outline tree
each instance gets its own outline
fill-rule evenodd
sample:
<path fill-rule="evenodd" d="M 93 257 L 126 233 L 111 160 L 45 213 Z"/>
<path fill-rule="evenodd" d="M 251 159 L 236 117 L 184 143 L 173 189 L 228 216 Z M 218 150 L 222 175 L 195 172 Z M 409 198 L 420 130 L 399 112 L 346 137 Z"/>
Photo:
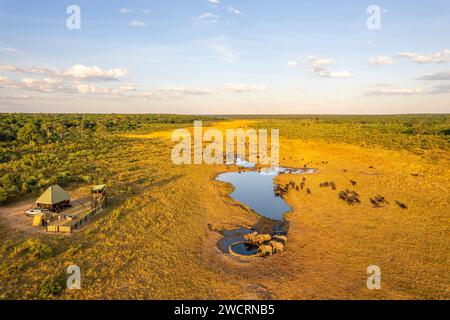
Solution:
<path fill-rule="evenodd" d="M 8 195 L 6 190 L 1 187 L 0 188 L 0 205 L 6 202 L 7 198 Z"/>
<path fill-rule="evenodd" d="M 32 144 L 40 142 L 42 142 L 43 138 L 42 133 L 38 124 L 34 123 L 26 123 L 23 127 L 18 130 L 17 136 L 17 140 L 18 140 L 24 143 Z"/>

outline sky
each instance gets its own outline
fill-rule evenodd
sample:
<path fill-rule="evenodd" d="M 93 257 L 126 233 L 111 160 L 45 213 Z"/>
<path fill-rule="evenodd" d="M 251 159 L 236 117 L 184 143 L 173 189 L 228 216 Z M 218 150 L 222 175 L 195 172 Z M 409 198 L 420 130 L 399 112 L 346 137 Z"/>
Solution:
<path fill-rule="evenodd" d="M 450 113 L 450 0 L 415 1 L 347 0 L 338 1 L 326 0 L 309 1 L 291 0 L 168 0 L 162 1 L 86 0 L 0 0 L 0 112 L 119 113 L 238 114 L 388 114 L 411 113 Z"/>

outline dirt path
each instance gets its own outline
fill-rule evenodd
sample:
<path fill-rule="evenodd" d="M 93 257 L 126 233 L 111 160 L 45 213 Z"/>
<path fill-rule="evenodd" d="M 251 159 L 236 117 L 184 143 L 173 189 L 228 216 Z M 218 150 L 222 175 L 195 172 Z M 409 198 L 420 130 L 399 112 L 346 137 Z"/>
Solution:
<path fill-rule="evenodd" d="M 0 222 L 5 226 L 7 230 L 15 232 L 30 234 L 42 233 L 45 230 L 42 228 L 37 228 L 32 226 L 33 217 L 29 217 L 25 215 L 26 211 L 34 207 L 34 199 L 30 198 L 28 199 L 13 203 L 3 207 L 0 207 Z"/>
<path fill-rule="evenodd" d="M 28 199 L 19 201 L 0 208 L 0 222 L 7 231 L 19 233 L 27 235 L 34 234 L 45 233 L 45 228 L 36 227 L 32 227 L 33 217 L 26 216 L 25 212 L 35 207 L 34 198 L 28 198 Z M 71 198 L 72 207 L 63 212 L 77 212 L 85 208 L 89 207 L 89 203 L 90 197 L 85 195 L 83 196 L 77 194 L 77 198 Z"/>

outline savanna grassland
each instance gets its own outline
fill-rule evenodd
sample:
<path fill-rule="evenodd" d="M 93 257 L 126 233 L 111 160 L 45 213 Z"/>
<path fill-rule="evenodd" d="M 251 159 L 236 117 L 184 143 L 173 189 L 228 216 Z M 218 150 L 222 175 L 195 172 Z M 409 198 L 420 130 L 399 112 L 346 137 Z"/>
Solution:
<path fill-rule="evenodd" d="M 207 117 L 144 115 L 0 115 L 0 202 L 0 299 L 353 299 L 450 299 L 450 191 L 450 117 L 445 115 L 371 116 Z M 279 175 L 275 183 L 300 182 L 304 176 L 311 193 L 292 190 L 284 198 L 294 209 L 285 216 L 290 225 L 285 253 L 270 257 L 242 261 L 219 250 L 216 245 L 222 236 L 220 231 L 257 226 L 262 228 L 269 222 L 227 196 L 233 187 L 214 179 L 219 173 L 238 170 L 231 165 L 174 165 L 171 161 L 171 131 L 176 128 L 191 127 L 194 119 L 202 119 L 205 125 L 220 128 L 275 128 L 280 130 L 280 159 L 283 166 L 316 168 L 316 173 L 305 175 Z M 110 195 L 109 207 L 92 223 L 70 236 L 26 232 L 5 222 L 8 211 L 22 201 L 32 201 L 44 189 L 55 182 L 74 194 L 87 194 L 93 184 L 108 183 Z M 80 266 L 82 273 L 82 290 L 65 290 L 66 268 L 74 264 Z M 368 265 L 378 265 L 382 272 L 382 290 L 368 290 L 366 286 Z M 361 203 L 351 205 L 339 198 L 339 193 L 347 189 L 358 192 Z M 388 202 L 377 208 L 369 201 L 378 194 Z M 325 181 L 334 181 L 336 189 L 319 186 Z"/>

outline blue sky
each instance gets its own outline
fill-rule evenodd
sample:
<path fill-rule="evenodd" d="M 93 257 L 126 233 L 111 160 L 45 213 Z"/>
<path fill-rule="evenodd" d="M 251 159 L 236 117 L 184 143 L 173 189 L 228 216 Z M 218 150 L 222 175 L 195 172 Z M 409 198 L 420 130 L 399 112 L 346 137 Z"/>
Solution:
<path fill-rule="evenodd" d="M 342 113 L 374 114 L 381 113 L 419 113 L 450 112 L 450 6 L 449 0 L 413 1 L 387 1 L 211 0 L 131 1 L 120 0 L 72 1 L 26 1 L 0 0 L 0 112 L 105 112 L 216 113 L 220 114 L 243 113 L 293 113 L 297 114 Z M 81 30 L 69 30 L 66 26 L 68 5 L 78 5 L 81 11 Z M 366 11 L 371 4 L 380 7 L 380 30 L 369 30 L 366 24 L 369 15 Z"/>

